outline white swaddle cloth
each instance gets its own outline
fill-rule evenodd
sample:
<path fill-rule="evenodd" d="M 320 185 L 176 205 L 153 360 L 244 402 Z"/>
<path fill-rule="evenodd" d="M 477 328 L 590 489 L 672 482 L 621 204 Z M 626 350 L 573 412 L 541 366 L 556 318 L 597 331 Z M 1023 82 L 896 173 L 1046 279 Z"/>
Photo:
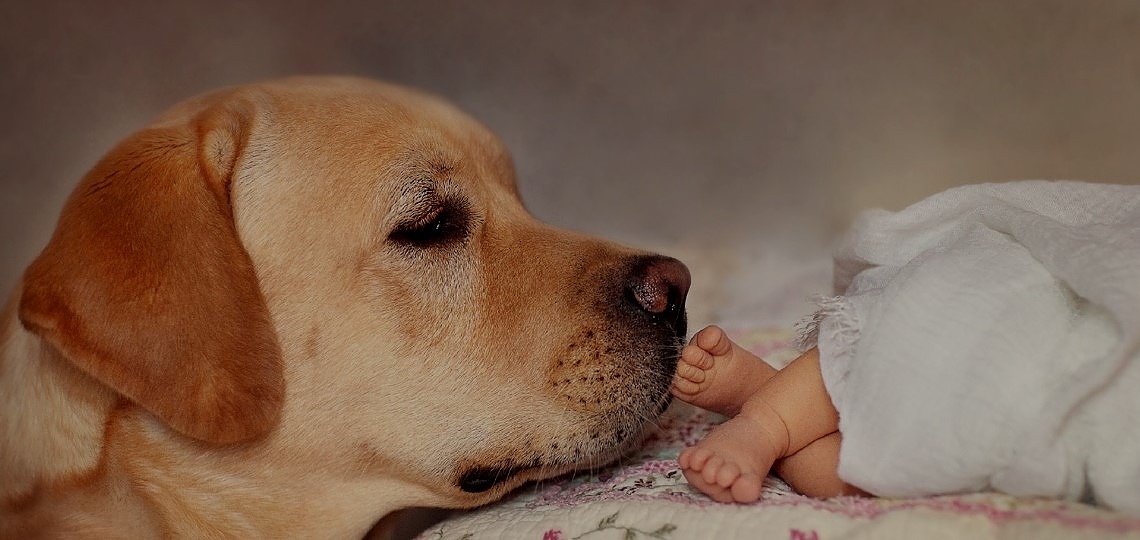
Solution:
<path fill-rule="evenodd" d="M 835 257 L 835 297 L 824 300 L 813 320 L 801 329 L 801 345 L 819 344 L 824 381 L 839 413 L 843 436 L 839 472 L 843 479 L 876 495 L 915 496 L 995 489 L 1009 494 L 1090 500 L 1140 515 L 1140 187 L 1073 182 L 1028 181 L 964 186 L 940 193 L 899 212 L 867 211 L 838 245 Z"/>

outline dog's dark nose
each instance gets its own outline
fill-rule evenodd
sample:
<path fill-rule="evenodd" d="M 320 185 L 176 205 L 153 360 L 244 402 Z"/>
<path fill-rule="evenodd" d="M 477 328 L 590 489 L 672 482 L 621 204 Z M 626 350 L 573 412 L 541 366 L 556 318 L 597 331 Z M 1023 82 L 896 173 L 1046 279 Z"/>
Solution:
<path fill-rule="evenodd" d="M 691 276 L 686 266 L 676 259 L 662 256 L 651 256 L 641 259 L 635 267 L 627 284 L 627 290 L 640 308 L 651 315 L 664 321 L 676 328 L 684 321 L 684 307 L 685 299 L 691 283 Z"/>

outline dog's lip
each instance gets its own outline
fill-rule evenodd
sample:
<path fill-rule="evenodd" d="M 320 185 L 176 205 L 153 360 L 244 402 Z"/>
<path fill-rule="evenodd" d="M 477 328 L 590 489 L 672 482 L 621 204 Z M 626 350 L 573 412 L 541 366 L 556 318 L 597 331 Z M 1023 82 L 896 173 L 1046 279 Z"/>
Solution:
<path fill-rule="evenodd" d="M 506 481 L 527 469 L 537 467 L 537 463 L 528 466 L 512 465 L 504 465 L 488 467 L 475 467 L 464 471 L 456 483 L 461 490 L 468 493 L 483 493 Z"/>
<path fill-rule="evenodd" d="M 580 458 L 571 463 L 562 460 L 546 461 L 540 458 L 535 458 L 525 463 L 505 462 L 493 465 L 479 465 L 468 468 L 458 475 L 455 485 L 464 492 L 473 494 L 484 493 L 521 475 L 536 471 L 543 471 L 542 477 L 551 476 L 550 472 L 556 470 L 561 471 L 554 475 L 569 473 L 589 467 L 599 467 L 611 462 L 630 450 L 632 445 L 637 445 L 644 437 L 645 433 L 643 424 L 641 429 L 633 429 L 621 440 L 599 451 Z M 658 414 L 666 408 L 671 401 L 671 394 L 667 399 L 663 399 Z"/>

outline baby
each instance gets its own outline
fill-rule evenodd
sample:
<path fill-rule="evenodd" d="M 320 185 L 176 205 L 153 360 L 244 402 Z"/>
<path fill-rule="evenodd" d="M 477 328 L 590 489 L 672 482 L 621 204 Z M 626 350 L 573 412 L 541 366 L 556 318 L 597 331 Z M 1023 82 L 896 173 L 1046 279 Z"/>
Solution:
<path fill-rule="evenodd" d="M 825 388 L 820 371 L 817 348 L 807 351 L 779 372 L 760 358 L 731 341 L 720 327 L 709 326 L 697 333 L 682 351 L 672 389 L 674 395 L 685 402 L 730 417 L 696 445 L 681 452 L 678 461 L 689 482 L 716 501 L 750 503 L 759 499 L 763 480 L 772 468 L 798 492 L 815 497 L 865 494 L 840 480 L 837 471 L 841 437 L 838 431 L 838 415 Z"/>

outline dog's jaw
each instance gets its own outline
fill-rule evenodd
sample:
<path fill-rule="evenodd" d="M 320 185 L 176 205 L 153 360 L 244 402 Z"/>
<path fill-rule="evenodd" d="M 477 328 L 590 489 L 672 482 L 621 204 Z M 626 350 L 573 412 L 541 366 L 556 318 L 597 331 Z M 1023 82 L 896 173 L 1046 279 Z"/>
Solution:
<path fill-rule="evenodd" d="M 590 327 L 573 334 L 564 351 L 551 364 L 547 382 L 548 388 L 561 412 L 550 416 L 564 418 L 561 429 L 552 430 L 548 424 L 532 433 L 533 438 L 518 440 L 478 452 L 469 459 L 459 461 L 453 481 L 472 501 L 487 495 L 496 498 L 527 481 L 544 479 L 574 471 L 595 469 L 606 465 L 634 448 L 672 400 L 669 388 L 683 341 L 686 324 L 682 315 L 674 324 L 655 328 L 637 337 Z M 534 425 L 534 421 L 520 418 L 518 425 Z"/>

